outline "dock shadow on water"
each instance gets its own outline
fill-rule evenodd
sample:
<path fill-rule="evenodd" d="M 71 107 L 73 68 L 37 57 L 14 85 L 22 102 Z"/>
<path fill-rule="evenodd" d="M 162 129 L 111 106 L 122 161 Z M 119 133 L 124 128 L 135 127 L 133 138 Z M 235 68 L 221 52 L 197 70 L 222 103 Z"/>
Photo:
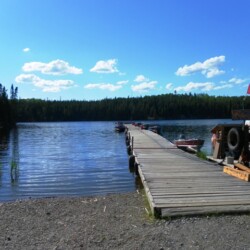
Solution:
<path fill-rule="evenodd" d="M 105 194 L 112 193 L 120 193 L 135 190 L 136 186 L 134 175 L 128 171 L 128 158 L 124 141 L 124 134 L 119 134 L 114 132 L 114 122 L 76 122 L 68 123 L 64 123 L 24 123 L 18 124 L 17 128 L 6 134 L 0 136 L 0 200 L 5 201 L 26 198 L 64 196 L 84 196 Z"/>

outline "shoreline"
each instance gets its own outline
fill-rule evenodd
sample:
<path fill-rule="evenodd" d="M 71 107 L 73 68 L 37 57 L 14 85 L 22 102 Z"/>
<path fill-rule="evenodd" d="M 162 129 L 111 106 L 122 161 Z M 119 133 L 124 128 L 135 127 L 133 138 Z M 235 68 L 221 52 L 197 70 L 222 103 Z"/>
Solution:
<path fill-rule="evenodd" d="M 250 217 L 248 214 L 236 215 L 217 215 L 197 217 L 183 217 L 165 220 L 154 219 L 148 216 L 145 207 L 145 197 L 143 192 L 130 192 L 121 194 L 112 194 L 104 196 L 52 198 L 31 199 L 0 203 L 0 249 L 113 249 L 224 249 L 248 249 L 250 245 L 249 233 L 250 231 Z"/>

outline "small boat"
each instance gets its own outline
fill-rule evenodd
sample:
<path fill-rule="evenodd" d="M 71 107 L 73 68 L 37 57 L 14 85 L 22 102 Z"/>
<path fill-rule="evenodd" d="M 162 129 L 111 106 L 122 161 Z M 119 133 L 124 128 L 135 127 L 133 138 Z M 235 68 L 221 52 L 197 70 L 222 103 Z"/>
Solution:
<path fill-rule="evenodd" d="M 141 129 L 146 130 L 151 126 L 148 124 L 143 124 L 139 127 L 141 127 Z"/>
<path fill-rule="evenodd" d="M 149 130 L 157 134 L 161 134 L 161 126 L 157 125 L 152 125 L 154 126 L 149 126 L 148 129 Z"/>
<path fill-rule="evenodd" d="M 204 142 L 204 140 L 195 138 L 190 139 L 186 139 L 184 135 L 180 135 L 179 139 L 175 140 L 174 139 L 174 144 L 178 147 L 183 149 L 187 149 L 189 148 L 193 149 L 198 150 L 203 146 Z"/>
<path fill-rule="evenodd" d="M 124 122 L 116 122 L 115 127 L 115 131 L 118 132 L 124 132 L 126 127 L 125 126 L 123 123 Z"/>
<path fill-rule="evenodd" d="M 135 122 L 131 124 L 135 126 L 138 127 L 139 127 L 143 124 L 140 122 Z"/>

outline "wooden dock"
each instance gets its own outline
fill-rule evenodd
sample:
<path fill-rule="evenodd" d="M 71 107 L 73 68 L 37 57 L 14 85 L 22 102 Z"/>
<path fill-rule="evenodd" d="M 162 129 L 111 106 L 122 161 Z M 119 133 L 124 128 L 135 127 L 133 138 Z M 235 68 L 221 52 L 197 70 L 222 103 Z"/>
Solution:
<path fill-rule="evenodd" d="M 143 130 L 132 125 L 127 125 L 128 131 L 130 138 L 129 143 L 132 148 L 131 152 L 134 157 L 136 165 L 138 165 L 138 171 L 148 198 L 152 212 L 155 216 L 160 217 L 191 215 L 218 213 L 237 213 L 250 211 L 250 182 L 245 182 L 223 173 L 223 167 L 211 162 L 199 159 L 198 157 L 185 152 L 179 149 L 170 142 L 159 135 L 147 130 Z"/>

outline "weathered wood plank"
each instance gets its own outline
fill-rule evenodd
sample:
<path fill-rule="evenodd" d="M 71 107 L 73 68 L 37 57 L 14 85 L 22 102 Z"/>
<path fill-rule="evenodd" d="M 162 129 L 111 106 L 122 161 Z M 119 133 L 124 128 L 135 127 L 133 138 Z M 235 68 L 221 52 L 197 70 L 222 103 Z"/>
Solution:
<path fill-rule="evenodd" d="M 232 205 L 240 206 L 238 205 L 246 206 L 244 205 L 250 206 L 250 201 L 245 201 L 243 205 L 242 202 L 242 200 L 235 201 L 231 201 L 229 200 L 227 201 L 221 201 L 215 202 L 217 201 L 209 202 L 205 202 L 187 203 L 180 203 L 182 202 L 176 203 L 161 203 L 157 204 L 157 207 L 161 209 L 164 208 L 188 208 L 186 207 L 193 208 L 199 207 L 208 208 L 214 206 L 224 206 L 225 212 L 227 211 L 227 206 L 234 206 Z"/>
<path fill-rule="evenodd" d="M 239 163 L 234 164 L 235 167 L 239 169 L 248 172 L 246 173 L 250 173 L 250 168 L 247 167 Z"/>
<path fill-rule="evenodd" d="M 215 206 L 205 207 L 183 207 L 165 208 L 161 208 L 161 216 L 164 217 L 169 217 L 183 215 L 197 215 L 208 214 L 213 213 L 211 214 L 220 213 L 242 213 L 249 212 L 250 210 L 250 205 L 231 205 L 233 206 L 227 205 L 227 209 L 225 211 L 225 205 L 219 206 L 217 206 L 213 205 Z"/>
<path fill-rule="evenodd" d="M 195 155 L 191 155 L 177 148 L 170 142 L 164 138 L 150 131 L 142 130 L 131 125 L 127 125 L 134 142 L 133 153 L 138 164 L 138 170 L 148 198 L 152 212 L 157 213 L 160 211 L 161 216 L 169 216 L 214 213 L 241 212 L 250 211 L 250 187 L 249 183 L 240 181 L 233 177 L 223 173 L 223 168 L 210 162 L 198 159 Z"/>

